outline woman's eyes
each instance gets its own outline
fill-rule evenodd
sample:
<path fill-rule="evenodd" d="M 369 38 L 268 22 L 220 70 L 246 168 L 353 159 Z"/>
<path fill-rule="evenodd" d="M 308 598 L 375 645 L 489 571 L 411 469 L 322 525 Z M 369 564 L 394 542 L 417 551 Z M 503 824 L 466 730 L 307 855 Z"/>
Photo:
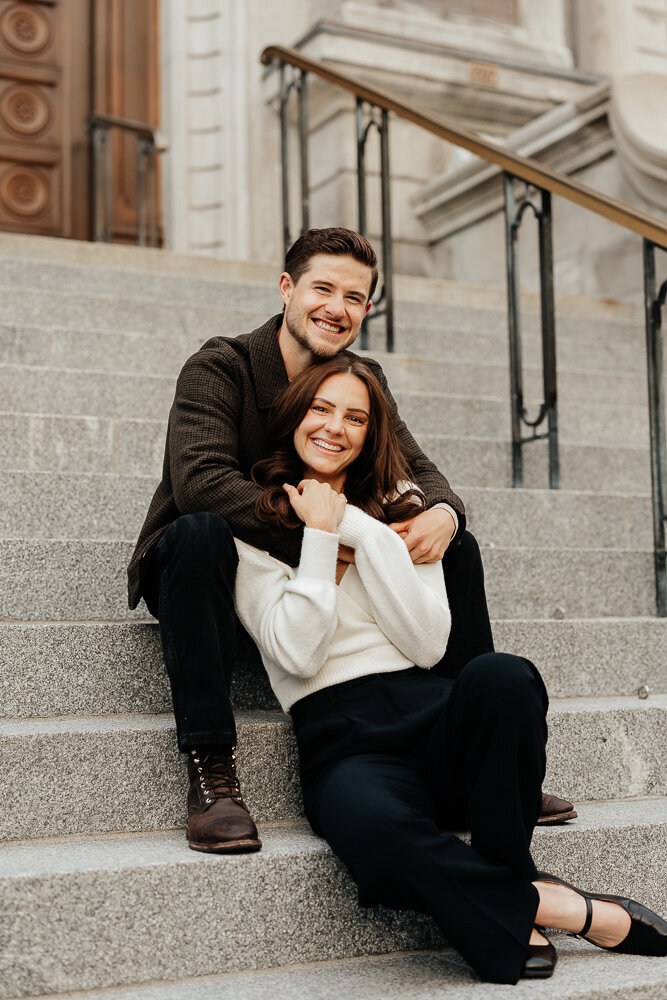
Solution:
<path fill-rule="evenodd" d="M 364 418 L 353 414 L 347 415 L 347 419 L 362 426 L 365 422 Z M 327 413 L 329 412 L 328 408 L 319 404 L 314 404 L 311 406 L 311 410 L 318 413 Z"/>

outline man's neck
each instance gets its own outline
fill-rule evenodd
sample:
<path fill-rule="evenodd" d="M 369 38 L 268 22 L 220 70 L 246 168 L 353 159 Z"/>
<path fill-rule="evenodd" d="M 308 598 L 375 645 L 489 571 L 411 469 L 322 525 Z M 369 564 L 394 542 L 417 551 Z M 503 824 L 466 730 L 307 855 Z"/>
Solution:
<path fill-rule="evenodd" d="M 312 365 L 314 360 L 311 351 L 299 344 L 291 335 L 286 327 L 285 320 L 277 332 L 278 342 L 288 378 L 290 381 L 304 370 Z"/>

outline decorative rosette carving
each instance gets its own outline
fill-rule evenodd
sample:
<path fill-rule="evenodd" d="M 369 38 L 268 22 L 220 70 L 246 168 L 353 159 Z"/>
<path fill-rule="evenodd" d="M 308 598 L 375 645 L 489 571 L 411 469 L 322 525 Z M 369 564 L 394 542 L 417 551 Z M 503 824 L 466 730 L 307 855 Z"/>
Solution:
<path fill-rule="evenodd" d="M 51 116 L 51 110 L 47 99 L 39 89 L 25 84 L 16 84 L 9 87 L 0 98 L 0 116 L 2 123 L 14 133 L 24 136 L 34 136 L 43 131 L 49 123 Z"/>
<path fill-rule="evenodd" d="M 49 43 L 51 39 L 51 27 L 47 16 L 35 5 L 29 5 L 25 3 L 15 3 L 7 8 L 0 19 L 0 36 L 6 45 L 17 53 L 24 55 L 35 55 L 41 52 Z"/>
<path fill-rule="evenodd" d="M 0 178 L 0 201 L 5 209 L 15 216 L 27 218 L 39 215 L 46 209 L 50 201 L 50 193 L 47 181 L 40 172 L 30 167 L 19 165 L 15 165 L 6 170 Z"/>

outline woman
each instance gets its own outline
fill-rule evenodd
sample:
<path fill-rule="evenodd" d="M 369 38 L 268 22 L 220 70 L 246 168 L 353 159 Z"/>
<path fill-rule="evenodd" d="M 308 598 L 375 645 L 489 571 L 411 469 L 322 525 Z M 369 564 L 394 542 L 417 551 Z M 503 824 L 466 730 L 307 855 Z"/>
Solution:
<path fill-rule="evenodd" d="M 306 813 L 315 831 L 325 837 L 356 879 L 362 903 L 414 909 L 430 914 L 450 941 L 484 979 L 504 983 L 552 974 L 556 952 L 537 928 L 546 925 L 586 935 L 596 945 L 647 954 L 667 954 L 667 924 L 639 903 L 580 892 L 552 876 L 539 876 L 528 849 L 538 813 L 545 760 L 547 694 L 537 669 L 524 658 L 494 653 L 474 658 L 454 680 L 428 671 L 443 655 L 450 625 L 441 564 L 414 565 L 400 536 L 386 525 L 407 519 L 423 506 L 393 432 L 386 401 L 372 374 L 361 362 L 340 356 L 302 372 L 287 389 L 274 412 L 274 456 L 254 466 L 253 475 L 262 488 L 257 515 L 283 532 L 305 525 L 299 568 L 294 569 L 238 540 L 237 614 L 258 645 L 275 692 L 284 710 L 291 713 L 297 740 Z M 471 844 L 441 830 L 466 827 L 471 830 Z M 354 562 L 339 558 L 339 544 L 353 550 Z M 496 800 L 510 805 L 501 815 L 488 806 Z"/>

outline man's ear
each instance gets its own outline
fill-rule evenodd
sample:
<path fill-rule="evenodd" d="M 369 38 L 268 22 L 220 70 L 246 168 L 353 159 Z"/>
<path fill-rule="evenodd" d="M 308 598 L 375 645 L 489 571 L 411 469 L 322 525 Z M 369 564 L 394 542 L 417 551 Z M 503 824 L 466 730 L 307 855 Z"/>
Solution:
<path fill-rule="evenodd" d="M 366 305 L 364 315 L 366 316 L 369 312 L 371 309 L 373 305 L 373 303 L 371 299 L 369 299 Z"/>
<path fill-rule="evenodd" d="M 294 282 L 291 275 L 286 272 L 280 274 L 279 283 L 279 289 L 281 297 L 285 305 L 289 304 L 294 286 Z"/>

